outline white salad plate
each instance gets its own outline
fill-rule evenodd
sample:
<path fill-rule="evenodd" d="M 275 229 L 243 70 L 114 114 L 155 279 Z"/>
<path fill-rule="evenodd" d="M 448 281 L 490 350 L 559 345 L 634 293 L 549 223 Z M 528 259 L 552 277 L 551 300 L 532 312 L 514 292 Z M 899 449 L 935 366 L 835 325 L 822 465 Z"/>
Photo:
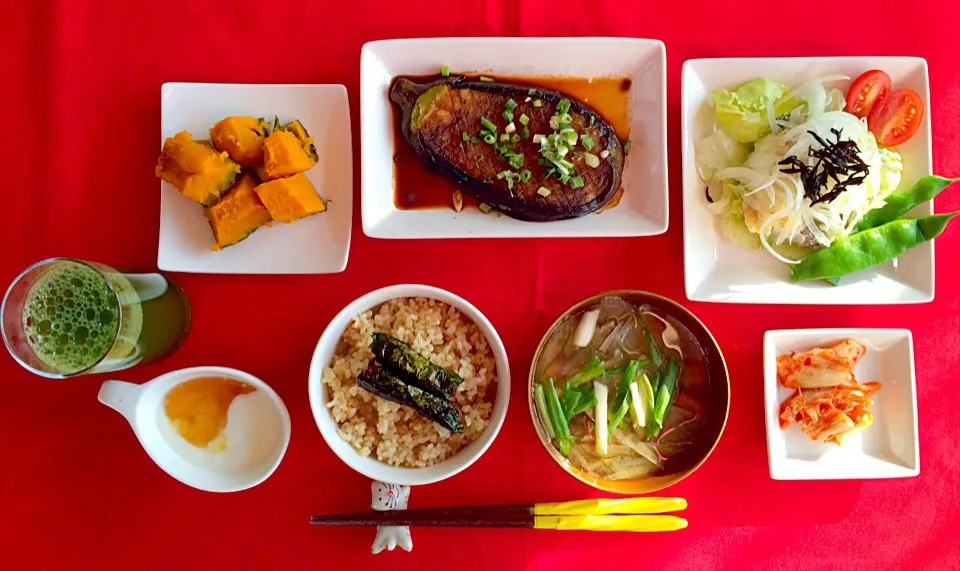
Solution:
<path fill-rule="evenodd" d="M 312 274 L 341 272 L 345 269 L 348 257 L 352 219 L 352 154 L 350 120 L 347 91 L 343 85 L 304 84 L 300 85 L 167 83 L 161 87 L 161 142 L 185 129 L 197 139 L 209 139 L 208 131 L 218 120 L 231 115 L 247 115 L 272 120 L 275 115 L 283 122 L 299 119 L 314 140 L 319 156 L 318 164 L 305 173 L 318 192 L 328 203 L 327 211 L 289 224 L 273 222 L 271 227 L 260 228 L 240 243 L 218 252 L 210 251 L 214 237 L 200 205 L 184 197 L 170 184 L 160 181 L 161 201 L 158 265 L 160 270 L 203 273 L 254 274 Z"/>
<path fill-rule="evenodd" d="M 361 204 L 363 233 L 374 238 L 411 238 L 649 236 L 664 233 L 668 226 L 668 197 L 666 127 L 666 54 L 664 44 L 658 40 L 627 38 L 434 38 L 374 41 L 364 45 L 361 54 Z M 624 195 L 617 207 L 571 220 L 537 223 L 484 214 L 476 209 L 399 210 L 394 201 L 394 109 L 388 98 L 388 89 L 395 76 L 438 74 L 444 64 L 454 73 L 478 72 L 497 79 L 498 74 L 516 76 L 620 77 L 631 78 L 630 127 L 631 152 L 626 158 L 622 181 Z"/>
<path fill-rule="evenodd" d="M 920 129 L 908 142 L 894 149 L 902 155 L 903 169 L 899 191 L 909 190 L 917 180 L 932 173 L 928 69 L 925 59 L 909 57 L 825 57 L 821 58 L 745 58 L 688 60 L 683 64 L 681 118 L 683 186 L 685 291 L 689 300 L 735 303 L 800 304 L 886 304 L 931 302 L 934 297 L 934 246 L 928 242 L 906 252 L 896 260 L 843 278 L 837 287 L 824 282 L 792 283 L 789 278 L 789 267 L 765 252 L 745 250 L 727 241 L 718 230 L 715 218 L 705 205 L 705 185 L 697 173 L 694 142 L 712 132 L 715 123 L 710 97 L 712 91 L 719 88 L 731 89 L 747 81 L 762 77 L 794 86 L 815 78 L 839 74 L 849 76 L 851 80 L 829 83 L 845 92 L 854 78 L 871 69 L 881 69 L 890 75 L 894 89 L 909 88 L 917 92 L 923 100 L 925 110 Z M 933 214 L 933 201 L 915 207 L 910 216 Z"/>
<path fill-rule="evenodd" d="M 811 329 L 766 331 L 764 338 L 764 389 L 767 448 L 770 477 L 776 480 L 814 480 L 891 478 L 917 476 L 920 471 L 916 385 L 912 333 L 903 329 Z M 872 425 L 847 437 L 842 446 L 813 441 L 794 423 L 784 430 L 779 427 L 779 407 L 794 391 L 778 384 L 776 359 L 780 355 L 803 351 L 818 347 L 827 347 L 848 338 L 867 345 L 867 351 L 857 364 L 855 374 L 859 382 L 878 381 L 883 386 L 870 396 L 874 403 L 870 410 L 875 420 Z"/>

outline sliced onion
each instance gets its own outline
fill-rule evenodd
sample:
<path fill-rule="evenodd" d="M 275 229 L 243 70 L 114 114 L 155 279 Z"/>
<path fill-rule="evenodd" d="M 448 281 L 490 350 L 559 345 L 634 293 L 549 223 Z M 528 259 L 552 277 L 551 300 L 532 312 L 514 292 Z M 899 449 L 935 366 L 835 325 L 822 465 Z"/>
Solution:
<path fill-rule="evenodd" d="M 839 81 L 849 80 L 851 77 L 840 74 L 833 74 L 812 79 L 802 83 L 790 90 L 784 99 L 788 99 L 796 96 L 811 86 L 818 86 L 822 88 L 824 83 L 829 83 Z"/>
<path fill-rule="evenodd" d="M 583 314 L 574 335 L 572 342 L 577 347 L 584 347 L 588 346 L 595 332 L 598 318 L 600 314 L 600 310 L 590 310 Z"/>
<path fill-rule="evenodd" d="M 800 260 L 792 260 L 781 255 L 772 248 L 766 239 L 766 235 L 770 230 L 773 223 L 783 216 L 783 211 L 780 211 L 772 215 L 761 226 L 758 233 L 762 246 L 773 256 L 784 263 L 791 264 L 796 264 L 800 263 Z"/>

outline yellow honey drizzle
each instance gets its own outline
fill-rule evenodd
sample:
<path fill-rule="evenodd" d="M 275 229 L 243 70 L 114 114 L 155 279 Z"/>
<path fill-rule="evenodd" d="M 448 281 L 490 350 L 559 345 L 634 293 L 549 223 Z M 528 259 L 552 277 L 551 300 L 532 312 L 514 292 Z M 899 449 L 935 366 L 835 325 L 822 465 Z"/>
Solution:
<path fill-rule="evenodd" d="M 176 386 L 168 392 L 165 398 L 165 413 L 179 434 L 192 445 L 215 452 L 223 451 L 226 447 L 226 439 L 224 431 L 227 421 L 227 413 L 232 402 L 237 396 L 255 391 L 255 387 L 246 383 L 232 379 L 217 377 L 201 377 L 184 382 Z"/>

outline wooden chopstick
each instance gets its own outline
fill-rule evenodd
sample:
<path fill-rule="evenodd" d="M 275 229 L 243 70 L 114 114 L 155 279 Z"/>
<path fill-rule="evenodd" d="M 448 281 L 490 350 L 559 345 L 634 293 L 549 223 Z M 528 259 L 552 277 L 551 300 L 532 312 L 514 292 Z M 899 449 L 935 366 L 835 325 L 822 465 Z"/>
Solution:
<path fill-rule="evenodd" d="M 668 531 L 685 528 L 687 524 L 686 519 L 667 515 L 649 515 L 686 509 L 686 501 L 680 498 L 630 498 L 613 500 L 604 499 L 538 504 L 491 506 L 476 506 L 389 511 L 373 511 L 317 516 L 311 516 L 310 523 L 314 525 L 408 526 L 497 527 L 613 531 Z"/>
<path fill-rule="evenodd" d="M 417 513 L 421 510 L 378 511 L 374 511 L 311 517 L 310 523 L 314 525 L 409 526 L 484 527 L 534 527 L 535 516 L 530 513 L 517 514 L 489 512 L 463 513 L 450 512 L 446 513 L 423 510 L 429 513 Z"/>

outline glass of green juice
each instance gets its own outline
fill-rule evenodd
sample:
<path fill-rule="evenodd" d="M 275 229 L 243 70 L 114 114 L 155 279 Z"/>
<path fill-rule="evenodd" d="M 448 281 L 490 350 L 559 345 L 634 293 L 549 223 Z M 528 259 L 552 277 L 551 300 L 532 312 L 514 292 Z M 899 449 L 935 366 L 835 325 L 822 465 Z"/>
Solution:
<path fill-rule="evenodd" d="M 180 287 L 168 278 L 158 273 L 123 273 L 107 265 L 65 258 L 54 258 L 39 262 L 23 271 L 7 290 L 0 308 L 2 337 L 8 350 L 21 365 L 39 375 L 51 378 L 65 378 L 85 374 L 114 371 L 161 359 L 171 354 L 182 345 L 190 329 L 191 313 L 189 302 Z"/>

